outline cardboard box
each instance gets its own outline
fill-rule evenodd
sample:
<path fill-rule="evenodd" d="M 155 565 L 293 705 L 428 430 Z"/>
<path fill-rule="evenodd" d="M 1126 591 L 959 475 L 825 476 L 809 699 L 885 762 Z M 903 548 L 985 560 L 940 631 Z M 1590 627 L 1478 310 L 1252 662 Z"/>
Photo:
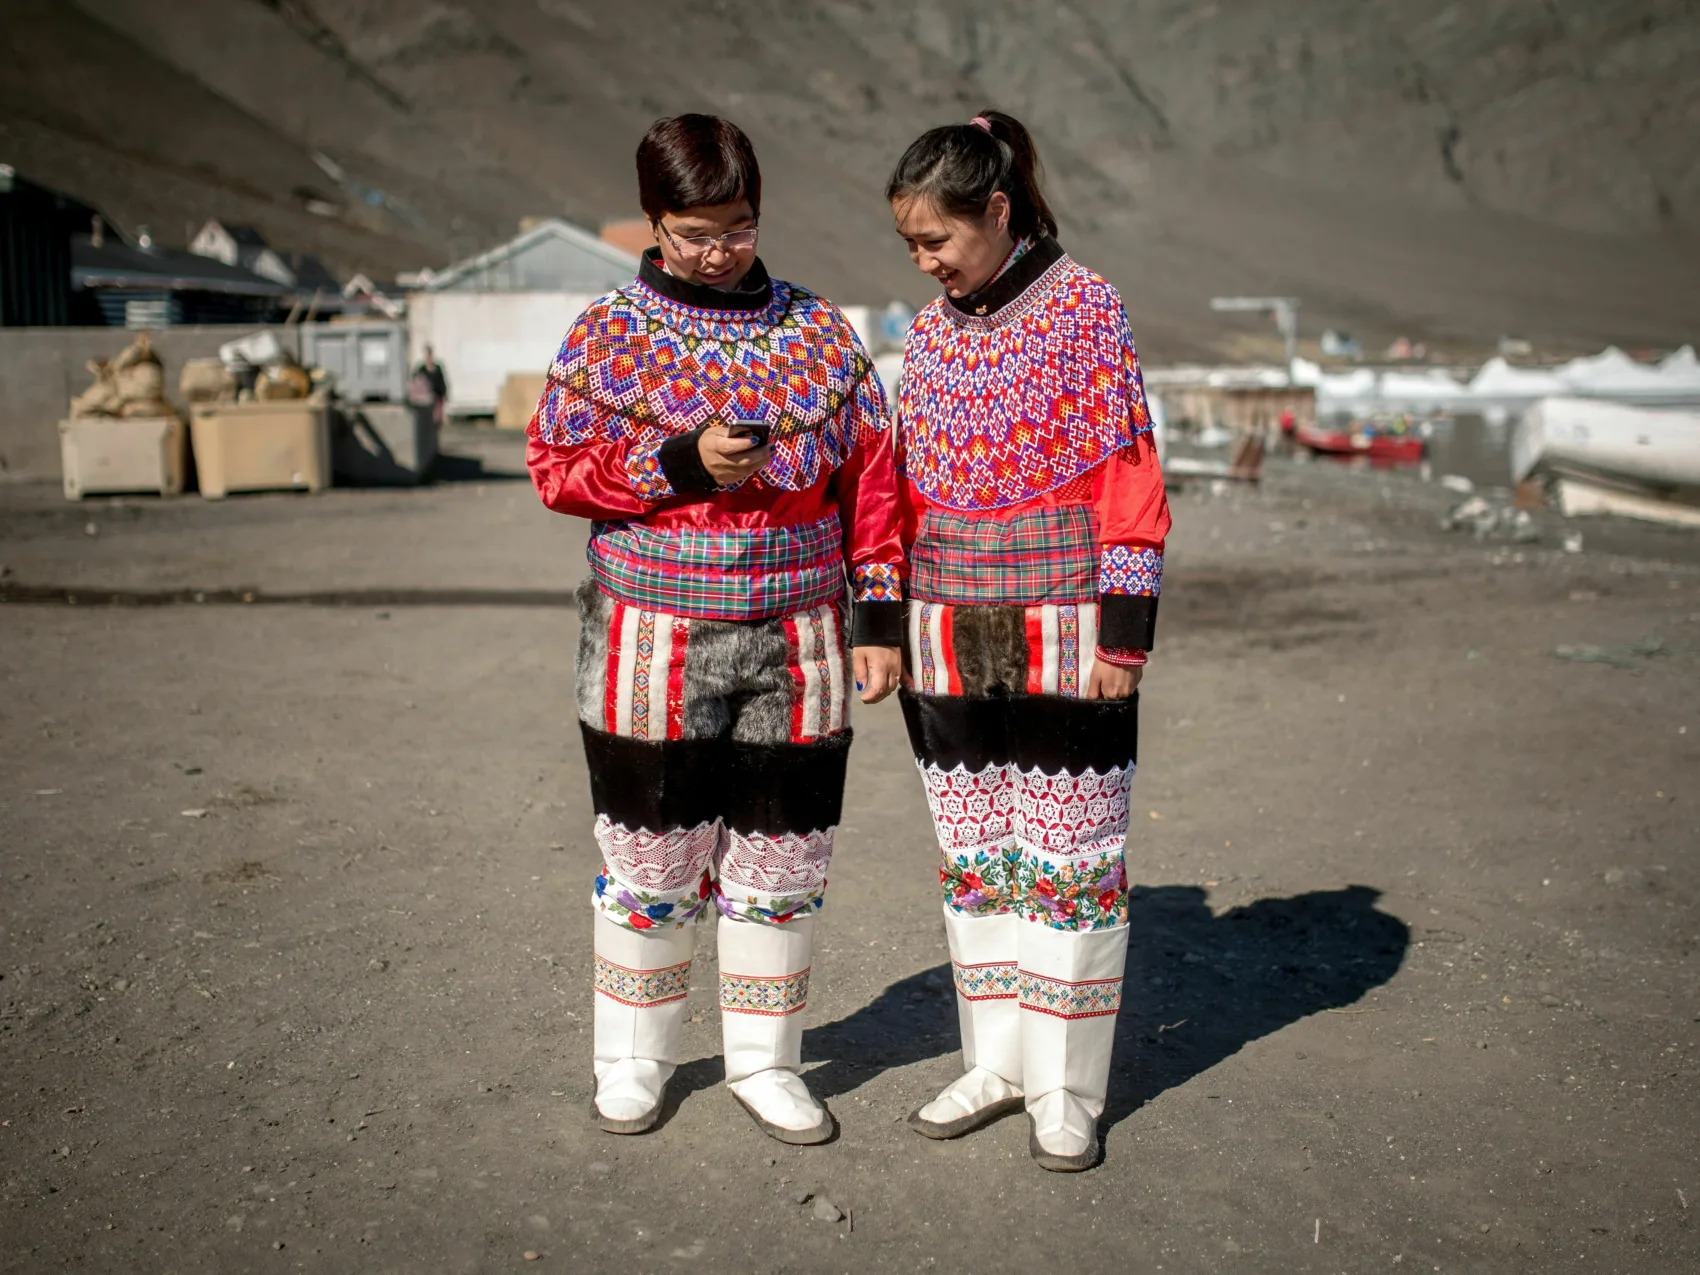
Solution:
<path fill-rule="evenodd" d="M 528 426 L 544 390 L 548 374 L 510 373 L 500 389 L 494 424 L 496 428 L 523 430 Z"/>
<path fill-rule="evenodd" d="M 156 492 L 163 496 L 180 494 L 184 488 L 186 465 L 186 429 L 177 417 L 75 417 L 59 422 L 63 482 L 66 499 L 79 500 L 88 494 L 107 493 Z"/>
<path fill-rule="evenodd" d="M 227 492 L 290 489 L 317 491 L 331 485 L 329 408 L 322 395 L 304 399 L 238 403 L 200 403 L 191 408 L 191 431 L 201 494 L 210 499 L 222 498 Z"/>

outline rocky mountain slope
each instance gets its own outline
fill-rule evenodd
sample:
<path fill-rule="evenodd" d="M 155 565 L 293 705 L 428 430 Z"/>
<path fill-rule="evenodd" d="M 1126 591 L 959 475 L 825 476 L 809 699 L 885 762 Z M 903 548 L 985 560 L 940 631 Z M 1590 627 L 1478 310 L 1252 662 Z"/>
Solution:
<path fill-rule="evenodd" d="M 1302 298 L 1307 332 L 1338 323 L 1372 340 L 1398 332 L 1469 347 L 1510 331 L 1555 345 L 1670 344 L 1700 332 L 1700 10 L 1682 0 L 1499 0 L 1438 6 L 1418 0 L 1273 0 L 1255 5 L 1159 0 L 1076 0 L 1039 6 L 1007 0 L 740 0 L 653 0 L 639 7 L 600 0 L 172 0 L 0 0 L 10 66 L 0 78 L 0 158 L 171 242 L 208 215 L 257 224 L 282 244 L 316 249 L 339 266 L 384 273 L 442 263 L 506 237 L 521 216 L 560 213 L 590 225 L 636 212 L 630 153 L 653 117 L 693 108 L 729 114 L 755 136 L 768 180 L 763 250 L 773 268 L 851 302 L 931 295 L 898 246 L 878 191 L 901 147 L 921 129 L 995 103 L 1028 119 L 1039 136 L 1067 246 L 1122 287 L 1146 351 L 1174 356 L 1247 346 L 1207 310 L 1213 292 L 1283 292 Z"/>

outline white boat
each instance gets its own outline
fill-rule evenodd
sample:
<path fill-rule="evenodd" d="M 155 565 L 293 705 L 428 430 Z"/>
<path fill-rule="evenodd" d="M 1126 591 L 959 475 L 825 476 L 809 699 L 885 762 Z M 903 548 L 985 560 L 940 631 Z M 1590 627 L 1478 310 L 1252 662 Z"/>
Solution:
<path fill-rule="evenodd" d="M 1549 396 L 1536 402 L 1515 426 L 1509 447 L 1513 483 L 1535 476 L 1548 476 L 1556 483 L 1561 508 L 1566 515 L 1612 513 L 1674 524 L 1700 527 L 1700 411 L 1635 407 L 1593 399 Z"/>

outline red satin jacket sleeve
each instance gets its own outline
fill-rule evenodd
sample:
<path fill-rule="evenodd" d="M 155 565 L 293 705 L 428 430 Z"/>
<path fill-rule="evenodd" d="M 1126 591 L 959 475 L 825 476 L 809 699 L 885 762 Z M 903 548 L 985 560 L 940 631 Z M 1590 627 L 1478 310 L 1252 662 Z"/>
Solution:
<path fill-rule="evenodd" d="M 1152 436 L 1149 431 L 1136 434 L 1132 444 L 1100 467 L 1094 478 L 1094 504 L 1099 529 L 1100 551 L 1099 589 L 1100 601 L 1099 657 L 1110 663 L 1133 667 L 1143 664 L 1153 642 L 1157 604 L 1161 591 L 1165 545 L 1171 522 L 1163 480 Z"/>
<path fill-rule="evenodd" d="M 633 483 L 630 466 L 632 449 L 625 442 L 598 442 L 573 445 L 551 445 L 534 436 L 528 438 L 527 465 L 535 486 L 544 504 L 555 512 L 595 520 L 619 520 L 640 516 L 652 510 L 671 490 L 642 495 Z"/>
<path fill-rule="evenodd" d="M 893 439 L 882 389 L 872 373 L 864 380 L 849 408 L 858 414 L 856 447 L 831 479 L 844 535 L 844 555 L 854 603 L 901 602 L 904 560 Z"/>
<path fill-rule="evenodd" d="M 1103 465 L 1094 477 L 1094 501 L 1101 549 L 1100 588 L 1101 593 L 1159 594 L 1162 557 L 1171 522 L 1162 475 L 1151 433 L 1136 434 L 1132 444 Z M 1129 565 L 1136 560 L 1145 563 L 1145 576 L 1130 573 Z"/>

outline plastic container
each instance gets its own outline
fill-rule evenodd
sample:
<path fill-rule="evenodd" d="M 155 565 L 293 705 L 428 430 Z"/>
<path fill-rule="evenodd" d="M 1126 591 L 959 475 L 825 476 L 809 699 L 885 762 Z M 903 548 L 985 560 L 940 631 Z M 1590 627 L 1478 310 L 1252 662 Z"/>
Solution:
<path fill-rule="evenodd" d="M 87 417 L 68 418 L 59 422 L 64 493 L 69 500 L 79 500 L 90 494 L 156 492 L 163 496 L 180 494 L 184 487 L 186 464 L 186 429 L 177 417 Z"/>
<path fill-rule="evenodd" d="M 438 451 L 438 428 L 430 405 L 386 404 L 340 405 L 332 409 L 332 470 L 337 483 L 407 485 L 421 483 Z"/>
<path fill-rule="evenodd" d="M 303 324 L 300 331 L 301 364 L 308 367 L 322 367 L 332 375 L 337 393 L 344 399 L 355 401 L 401 402 L 405 399 L 408 374 L 406 328 L 398 322 Z"/>
<path fill-rule="evenodd" d="M 292 489 L 319 491 L 331 484 L 331 453 L 328 406 L 322 395 L 305 399 L 239 403 L 200 403 L 191 407 L 191 432 L 201 494 L 210 499 L 223 498 L 228 492 Z"/>

